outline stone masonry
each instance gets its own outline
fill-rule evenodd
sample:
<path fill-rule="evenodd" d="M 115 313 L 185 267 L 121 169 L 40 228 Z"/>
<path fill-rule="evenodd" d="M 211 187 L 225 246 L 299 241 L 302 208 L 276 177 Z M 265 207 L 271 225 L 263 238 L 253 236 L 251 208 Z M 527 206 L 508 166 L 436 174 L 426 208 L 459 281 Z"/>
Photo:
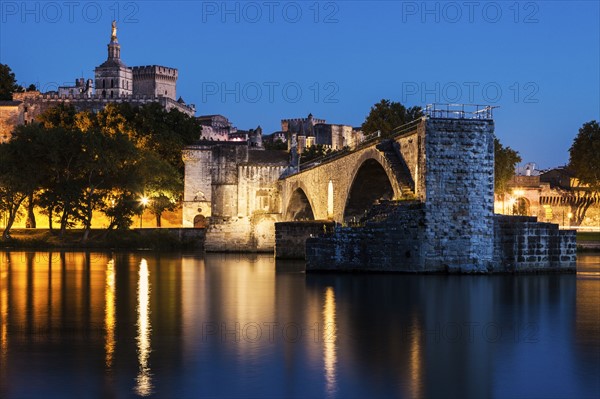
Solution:
<path fill-rule="evenodd" d="M 288 154 L 284 151 L 268 151 L 251 147 L 245 142 L 221 142 L 201 141 L 195 145 L 187 147 L 183 154 L 185 166 L 185 177 L 183 211 L 183 227 L 207 227 L 205 247 L 206 251 L 273 251 L 275 244 L 275 223 L 281 221 L 281 202 L 276 183 L 288 164 Z"/>
<path fill-rule="evenodd" d="M 575 232 L 559 230 L 557 225 L 536 222 L 533 218 L 524 219 L 494 215 L 494 174 L 493 119 L 462 119 L 425 117 L 419 128 L 394 139 L 414 180 L 414 201 L 382 201 L 368 211 L 357 226 L 351 227 L 336 226 L 332 232 L 307 239 L 306 246 L 307 270 L 429 272 L 472 273 L 550 271 L 572 271 L 575 267 Z"/>

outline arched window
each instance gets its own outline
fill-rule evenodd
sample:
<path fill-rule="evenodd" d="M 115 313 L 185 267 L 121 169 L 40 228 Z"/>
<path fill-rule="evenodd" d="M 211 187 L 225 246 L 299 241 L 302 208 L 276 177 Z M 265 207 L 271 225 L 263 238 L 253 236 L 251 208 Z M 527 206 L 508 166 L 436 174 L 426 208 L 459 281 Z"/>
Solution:
<path fill-rule="evenodd" d="M 114 81 L 115 80 L 111 79 L 111 88 L 114 88 Z"/>
<path fill-rule="evenodd" d="M 513 215 L 524 216 L 529 216 L 530 214 L 530 205 L 529 200 L 523 197 L 520 197 L 515 200 L 515 202 L 513 206 Z"/>
<path fill-rule="evenodd" d="M 106 86 L 106 82 L 103 78 L 102 83 L 102 88 L 105 88 Z"/>

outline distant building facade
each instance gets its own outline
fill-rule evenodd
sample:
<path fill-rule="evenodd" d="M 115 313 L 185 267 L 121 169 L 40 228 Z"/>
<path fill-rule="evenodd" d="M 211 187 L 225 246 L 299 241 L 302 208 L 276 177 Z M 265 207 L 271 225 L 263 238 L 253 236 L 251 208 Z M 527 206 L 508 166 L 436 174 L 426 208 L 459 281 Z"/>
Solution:
<path fill-rule="evenodd" d="M 503 196 L 495 195 L 495 213 L 510 215 L 535 216 L 541 222 L 557 223 L 561 226 L 580 226 L 584 228 L 600 228 L 600 193 L 590 191 L 586 186 L 582 186 L 570 171 L 565 167 L 560 167 L 541 173 L 534 168 L 524 169 L 524 175 L 514 175 L 508 185 L 509 192 Z M 577 220 L 578 211 L 581 212 L 582 207 L 586 207 L 585 217 L 581 220 Z"/>
<path fill-rule="evenodd" d="M 87 81 L 83 78 L 77 78 L 74 86 L 58 86 L 58 95 L 62 97 L 63 96 L 69 96 L 88 97 L 93 97 L 95 93 L 94 87 L 92 79 L 87 79 Z"/>
<path fill-rule="evenodd" d="M 209 141 L 220 141 L 243 142 L 247 142 L 249 146 L 258 149 L 263 149 L 263 137 L 262 129 L 260 125 L 255 129 L 244 130 L 238 129 L 223 115 L 205 115 L 197 117 L 197 119 L 202 126 L 202 139 Z"/>
<path fill-rule="evenodd" d="M 319 145 L 332 150 L 338 150 L 347 147 L 353 148 L 361 142 L 364 138 L 362 131 L 351 126 L 339 124 L 329 124 L 323 119 L 314 118 L 312 114 L 308 114 L 307 118 L 301 118 L 285 119 L 281 120 L 281 132 L 274 133 L 280 138 L 285 134 L 286 138 L 283 142 L 288 142 L 288 148 L 290 148 L 293 142 L 297 142 L 298 152 L 302 153 L 304 149 L 315 145 Z M 275 142 L 275 135 L 270 139 Z"/>

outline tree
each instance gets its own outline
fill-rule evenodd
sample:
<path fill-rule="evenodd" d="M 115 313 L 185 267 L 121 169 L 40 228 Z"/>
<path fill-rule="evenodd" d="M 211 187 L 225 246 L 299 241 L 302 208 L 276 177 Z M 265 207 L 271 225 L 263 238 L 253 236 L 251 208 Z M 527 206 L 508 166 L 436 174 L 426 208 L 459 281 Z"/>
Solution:
<path fill-rule="evenodd" d="M 8 213 L 8 218 L 3 235 L 4 240 L 10 238 L 10 231 L 19 214 L 20 208 L 26 198 L 32 198 L 34 193 L 39 189 L 45 176 L 44 161 L 45 154 L 44 147 L 34 144 L 44 137 L 43 131 L 37 124 L 27 126 L 19 126 L 15 131 L 12 138 L 9 142 L 0 145 L 0 209 Z"/>
<path fill-rule="evenodd" d="M 268 140 L 263 141 L 264 146 L 265 150 L 287 150 L 287 143 L 282 141 L 279 137 L 277 139 L 273 141 L 270 140 L 266 141 Z"/>
<path fill-rule="evenodd" d="M 156 216 L 156 223 L 157 227 L 161 227 L 161 220 L 162 214 L 166 211 L 172 211 L 176 209 L 181 199 L 183 188 L 183 183 L 177 170 L 170 164 L 148 151 L 145 154 L 138 166 L 138 171 L 142 185 L 142 192 L 148 200 L 148 208 L 152 214 Z"/>
<path fill-rule="evenodd" d="M 383 136 L 389 136 L 395 128 L 417 119 L 422 116 L 422 111 L 420 107 L 413 107 L 407 108 L 399 102 L 392 102 L 386 99 L 382 99 L 379 103 L 375 104 L 371 109 L 369 114 L 362 125 L 362 131 L 366 134 L 370 134 L 380 130 Z"/>
<path fill-rule="evenodd" d="M 12 100 L 12 94 L 15 92 L 22 92 L 23 88 L 17 84 L 15 76 L 10 67 L 6 64 L 0 64 L 0 101 L 8 101 Z"/>
<path fill-rule="evenodd" d="M 154 152 L 162 159 L 168 162 L 180 172 L 182 177 L 184 166 L 181 155 L 183 148 L 188 145 L 199 139 L 201 132 L 201 125 L 196 119 L 174 109 L 167 112 L 158 103 L 152 103 L 135 110 L 136 114 L 130 124 L 134 139 L 140 148 Z"/>
<path fill-rule="evenodd" d="M 44 167 L 45 175 L 40 188 L 39 203 L 49 218 L 49 222 L 51 227 L 54 214 L 60 215 L 60 236 L 64 235 L 66 228 L 72 225 L 74 221 L 74 217 L 77 213 L 83 187 L 83 174 L 85 170 L 85 155 L 83 151 L 83 136 L 81 132 L 60 127 L 48 129 L 42 128 L 45 134 L 29 145 L 44 146 Z"/>
<path fill-rule="evenodd" d="M 0 207 L 9 213 L 9 224 L 6 235 L 17 217 L 21 206 L 27 197 L 30 210 L 35 202 L 48 216 L 51 231 L 55 214 L 60 224 L 60 236 L 77 221 L 84 225 L 83 241 L 89 237 L 94 210 L 104 212 L 110 219 L 109 229 L 129 227 L 133 216 L 139 209 L 138 199 L 143 194 L 150 198 L 149 208 L 160 226 L 162 213 L 166 210 L 174 210 L 181 200 L 183 188 L 183 164 L 181 158 L 181 150 L 200 136 L 200 126 L 196 120 L 175 110 L 167 112 L 157 104 L 135 109 L 128 104 L 111 104 L 96 114 L 76 111 L 72 106 L 62 104 L 44 112 L 39 119 L 40 123 L 18 127 L 8 145 L 2 147 L 0 163 Z"/>
<path fill-rule="evenodd" d="M 40 122 L 42 126 L 48 129 L 60 127 L 62 128 L 71 130 L 76 128 L 75 120 L 76 110 L 72 104 L 59 103 L 58 105 L 47 109 L 37 117 L 38 122 Z"/>
<path fill-rule="evenodd" d="M 79 174 L 80 178 L 79 185 L 81 190 L 77 208 L 76 219 L 81 221 L 84 226 L 83 242 L 88 239 L 92 224 L 93 211 L 102 209 L 106 205 L 104 199 L 116 188 L 122 186 L 122 182 L 132 173 L 137 153 L 135 146 L 123 134 L 109 135 L 94 129 L 82 134 L 82 145 L 80 155 L 77 163 L 80 167 Z"/>
<path fill-rule="evenodd" d="M 516 165 L 521 162 L 521 158 L 518 153 L 518 152 L 507 146 L 505 148 L 496 137 L 494 140 L 494 155 L 495 159 L 494 170 L 495 193 L 499 195 L 503 198 L 508 191 L 508 183 L 515 174 Z"/>
<path fill-rule="evenodd" d="M 126 188 L 113 189 L 106 197 L 105 206 L 100 210 L 109 218 L 109 225 L 107 228 L 107 232 L 108 232 L 115 228 L 120 229 L 128 229 L 133 222 L 133 217 L 140 212 L 138 210 L 138 199 L 135 193 Z"/>
<path fill-rule="evenodd" d="M 582 125 L 569 150 L 569 168 L 574 174 L 576 178 L 572 192 L 569 193 L 574 225 L 580 225 L 584 218 L 587 211 L 592 204 L 600 202 L 600 126 L 597 121 L 593 120 Z"/>

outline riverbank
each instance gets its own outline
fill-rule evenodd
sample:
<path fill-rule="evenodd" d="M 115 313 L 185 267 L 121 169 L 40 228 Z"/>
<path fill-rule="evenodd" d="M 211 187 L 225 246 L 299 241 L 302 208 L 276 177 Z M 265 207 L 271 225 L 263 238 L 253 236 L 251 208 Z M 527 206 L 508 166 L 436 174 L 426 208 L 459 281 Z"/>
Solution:
<path fill-rule="evenodd" d="M 159 229 L 151 228 L 147 229 L 115 230 L 109 232 L 104 229 L 92 229 L 88 241 L 82 242 L 83 229 L 70 229 L 65 232 L 64 236 L 60 238 L 58 230 L 51 231 L 47 229 L 12 229 L 10 240 L 0 240 L 0 249 L 69 249 L 73 250 L 88 249 L 112 249 L 133 250 L 137 249 L 168 250 L 193 249 L 204 250 L 204 229 L 163 228 Z M 600 252 L 600 232 L 577 232 L 577 246 L 578 252 Z"/>
<path fill-rule="evenodd" d="M 582 231 L 577 233 L 577 248 L 578 252 L 600 252 L 600 232 L 586 232 Z"/>
<path fill-rule="evenodd" d="M 204 229 L 163 228 L 165 229 L 140 229 L 108 231 L 104 229 L 92 229 L 87 241 L 82 241 L 83 229 L 68 229 L 61 238 L 58 230 L 51 231 L 47 229 L 12 229 L 10 240 L 0 240 L 0 249 L 57 249 L 70 250 L 93 249 L 112 249 L 135 250 L 139 249 L 160 250 L 177 250 L 186 249 L 203 250 L 204 242 Z"/>

